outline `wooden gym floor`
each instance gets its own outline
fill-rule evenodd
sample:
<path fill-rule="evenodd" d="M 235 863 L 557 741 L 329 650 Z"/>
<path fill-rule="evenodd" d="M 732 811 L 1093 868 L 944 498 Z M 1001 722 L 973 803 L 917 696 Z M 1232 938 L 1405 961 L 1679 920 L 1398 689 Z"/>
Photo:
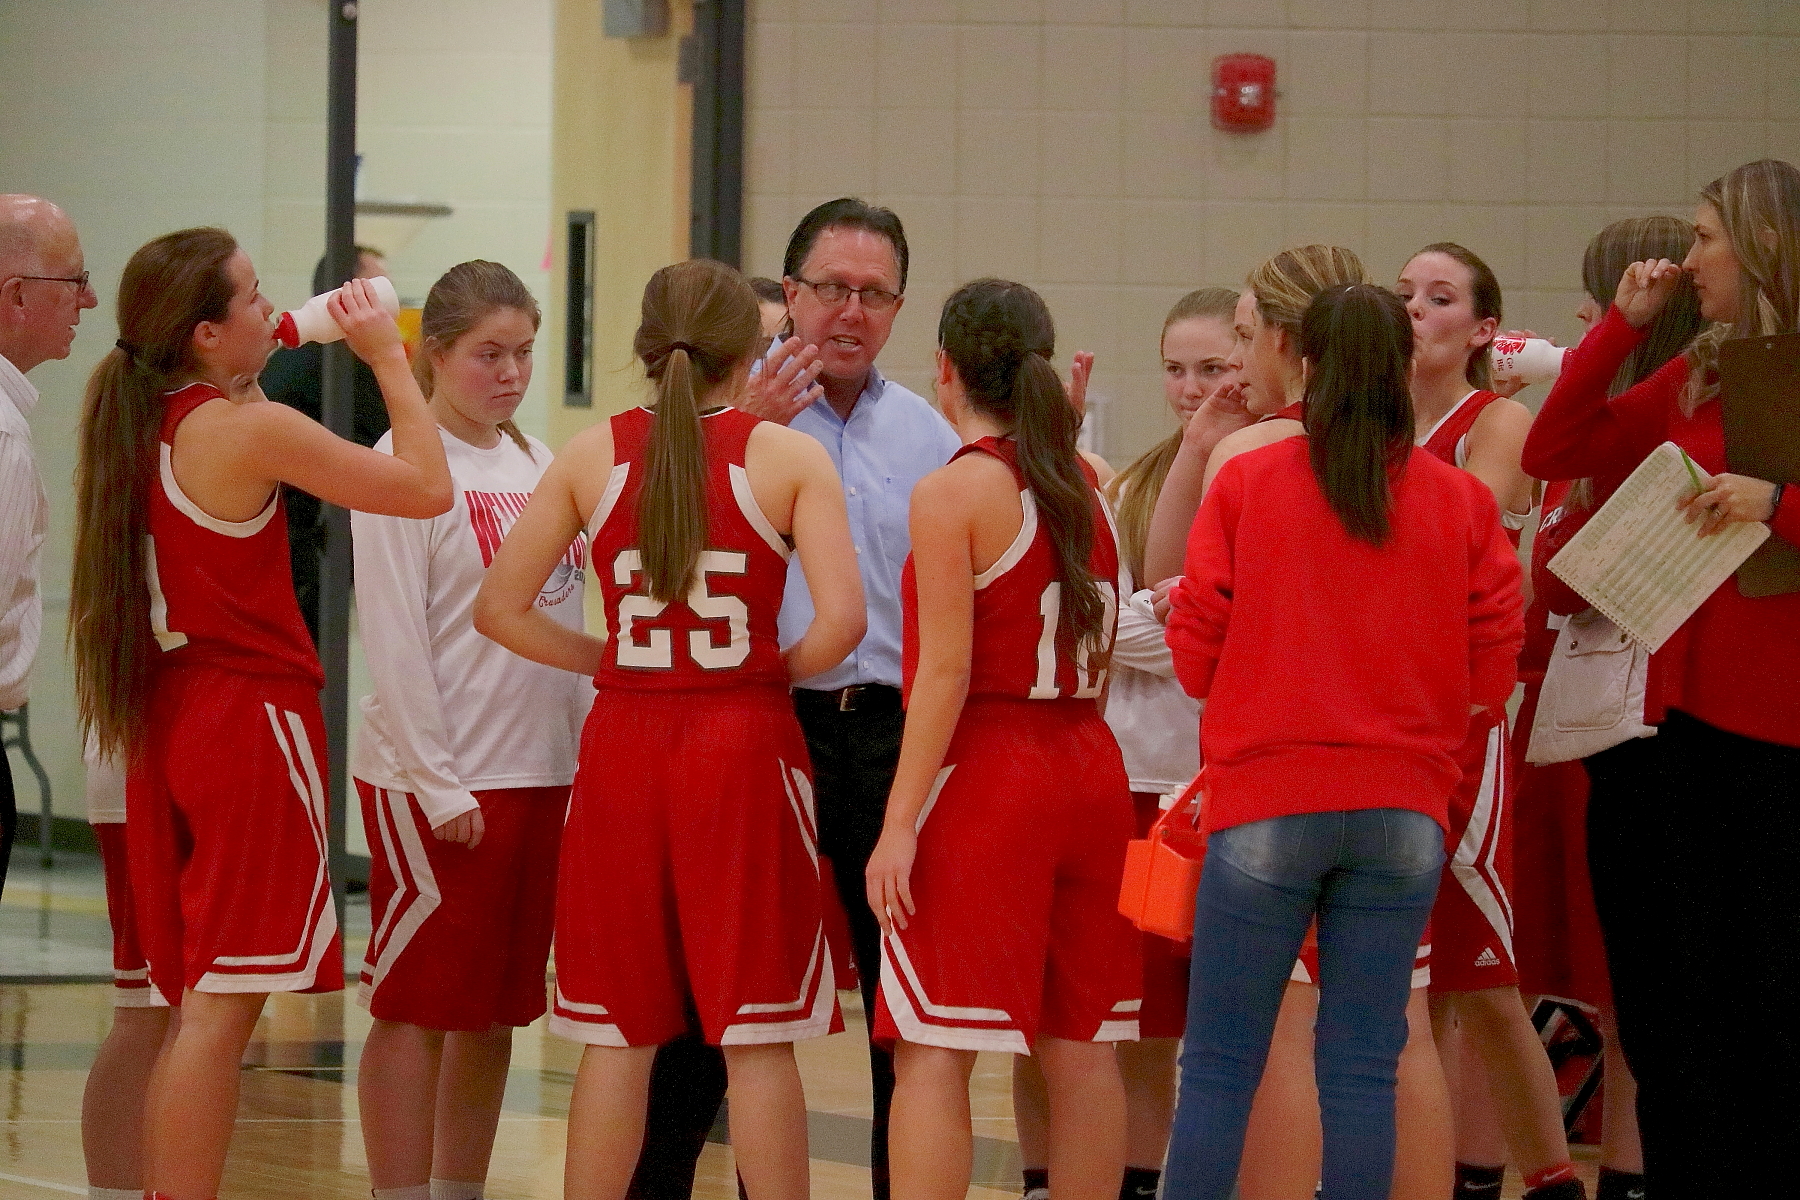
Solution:
<path fill-rule="evenodd" d="M 88 1065 L 111 1020 L 109 986 L 89 981 L 110 971 L 109 939 L 97 859 L 64 854 L 52 872 L 38 871 L 34 854 L 18 849 L 0 912 L 0 1200 L 45 1200 L 58 1195 L 86 1195 L 79 1135 L 80 1098 Z M 239 1123 L 222 1196 L 358 1198 L 369 1195 L 355 1093 L 355 1064 L 370 1021 L 348 991 L 324 996 L 273 995 L 246 1057 Z M 548 1033 L 542 1020 L 519 1035 L 487 1191 L 501 1200 L 559 1197 L 568 1099 L 580 1048 Z M 797 1045 L 809 1105 L 813 1195 L 820 1200 L 861 1200 L 868 1196 L 867 1147 L 870 1115 L 862 1017 L 856 996 L 845 993 L 847 1033 Z M 1018 1195 L 1018 1155 L 1011 1110 L 1009 1056 L 983 1054 L 972 1086 L 977 1142 L 972 1200 L 1000 1200 Z M 717 1128 L 701 1159 L 695 1200 L 734 1200 L 736 1193 L 730 1150 Z M 352 961 L 359 961 L 369 922 L 365 904 L 352 907 L 348 921 Z M 1592 1188 L 1591 1158 L 1580 1165 Z M 1518 1195 L 1516 1180 L 1509 1180 L 1508 1196 Z"/>

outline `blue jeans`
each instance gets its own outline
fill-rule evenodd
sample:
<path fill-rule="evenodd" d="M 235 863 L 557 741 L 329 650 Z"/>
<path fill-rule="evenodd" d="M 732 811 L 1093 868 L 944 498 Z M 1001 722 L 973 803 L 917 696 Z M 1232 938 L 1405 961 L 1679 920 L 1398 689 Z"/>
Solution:
<path fill-rule="evenodd" d="M 1181 1086 L 1164 1181 L 1164 1200 L 1227 1200 L 1235 1185 L 1251 1103 L 1260 1082 L 1283 992 L 1309 923 L 1317 917 L 1321 995 L 1315 1037 L 1315 1061 L 1324 1128 L 1323 1200 L 1387 1200 L 1394 1156 L 1394 1094 L 1397 1060 L 1407 1038 L 1406 1011 L 1416 949 L 1431 911 L 1445 854 L 1443 830 L 1433 819 L 1408 809 L 1372 809 L 1292 815 L 1232 827 L 1212 835 L 1198 891 L 1187 1029 L 1181 1060 Z"/>

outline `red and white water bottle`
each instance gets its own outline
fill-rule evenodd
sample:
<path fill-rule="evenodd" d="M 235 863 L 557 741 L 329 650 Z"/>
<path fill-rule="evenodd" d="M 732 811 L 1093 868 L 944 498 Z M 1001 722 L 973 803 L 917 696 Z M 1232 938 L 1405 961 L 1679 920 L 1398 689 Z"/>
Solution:
<path fill-rule="evenodd" d="M 277 320 L 274 337 L 282 345 L 290 349 L 306 343 L 329 343 L 343 339 L 346 335 L 329 313 L 327 305 L 341 288 L 314 297 L 299 309 L 284 313 Z M 382 275 L 365 280 L 371 287 L 379 304 L 392 316 L 397 317 L 400 307 L 398 295 L 391 281 Z"/>
<path fill-rule="evenodd" d="M 1492 373 L 1499 378 L 1521 378 L 1527 386 L 1555 380 L 1561 372 L 1566 349 L 1556 346 L 1546 339 L 1509 336 L 1496 337 L 1490 347 Z"/>

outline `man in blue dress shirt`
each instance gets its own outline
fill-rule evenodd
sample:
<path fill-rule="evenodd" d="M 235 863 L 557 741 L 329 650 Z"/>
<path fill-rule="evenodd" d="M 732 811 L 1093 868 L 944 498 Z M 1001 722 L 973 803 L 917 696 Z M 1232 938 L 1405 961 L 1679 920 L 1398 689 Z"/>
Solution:
<path fill-rule="evenodd" d="M 753 412 L 813 436 L 828 449 L 843 482 L 867 609 L 867 633 L 853 654 L 831 671 L 799 682 L 793 696 L 813 762 L 821 852 L 831 860 L 854 943 L 866 1013 L 872 1018 L 880 965 L 880 932 L 866 899 L 864 870 L 881 830 L 902 741 L 900 573 L 909 551 L 909 500 L 916 482 L 948 461 L 961 442 L 943 416 L 920 396 L 882 376 L 875 364 L 904 300 L 909 255 L 903 228 L 896 214 L 847 197 L 820 205 L 802 219 L 789 242 L 782 270 L 794 337 L 764 364 L 770 380 L 746 404 Z M 875 1120 L 871 1148 L 874 1200 L 887 1199 L 887 1114 L 893 1086 L 891 1058 L 871 1044 Z M 779 623 L 784 644 L 800 638 L 814 614 L 798 558 L 794 559 Z M 816 373 L 816 386 L 805 388 L 805 377 Z"/>

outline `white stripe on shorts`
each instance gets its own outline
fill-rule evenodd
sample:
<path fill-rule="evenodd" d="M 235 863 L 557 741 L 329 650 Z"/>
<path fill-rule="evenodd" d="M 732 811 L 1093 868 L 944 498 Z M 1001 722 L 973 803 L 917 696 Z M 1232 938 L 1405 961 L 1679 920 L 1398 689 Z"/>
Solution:
<path fill-rule="evenodd" d="M 1453 855 L 1451 873 L 1492 928 L 1510 961 L 1513 957 L 1513 917 L 1511 901 L 1499 876 L 1497 862 L 1501 841 L 1502 820 L 1505 814 L 1506 722 L 1502 721 L 1490 731 L 1479 792 L 1468 826 Z"/>
<path fill-rule="evenodd" d="M 441 891 L 411 813 L 412 799 L 407 793 L 375 788 L 375 809 L 380 838 L 380 848 L 396 886 L 379 926 L 370 939 L 361 971 L 370 977 L 359 985 L 358 1001 L 367 1008 L 377 988 L 423 924 L 441 904 Z"/>
<path fill-rule="evenodd" d="M 335 907 L 331 901 L 327 869 L 326 800 L 313 749 L 301 716 L 265 702 L 264 706 L 274 737 L 286 761 L 289 777 L 309 822 L 318 859 L 308 910 L 318 914 L 303 930 L 296 948 L 287 954 L 215 957 L 215 967 L 271 967 L 288 969 L 268 972 L 206 972 L 195 985 L 195 990 L 218 993 L 266 992 L 303 989 L 315 981 L 322 959 L 338 929 Z"/>

